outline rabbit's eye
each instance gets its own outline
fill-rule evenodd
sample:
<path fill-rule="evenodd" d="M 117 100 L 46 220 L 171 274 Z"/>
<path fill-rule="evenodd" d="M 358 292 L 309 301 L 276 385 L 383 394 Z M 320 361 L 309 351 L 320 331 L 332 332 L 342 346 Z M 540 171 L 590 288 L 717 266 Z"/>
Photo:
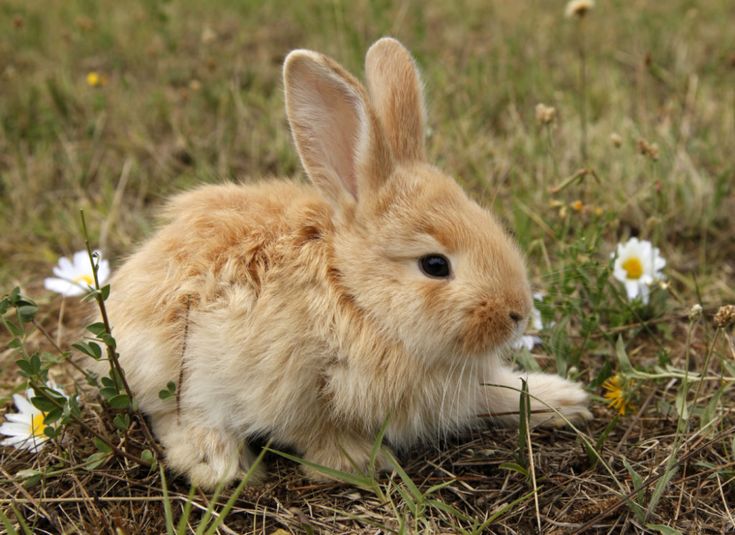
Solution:
<path fill-rule="evenodd" d="M 451 274 L 451 269 L 449 259 L 440 254 L 428 254 L 418 259 L 419 266 L 421 270 L 426 276 L 434 278 L 448 278 Z"/>

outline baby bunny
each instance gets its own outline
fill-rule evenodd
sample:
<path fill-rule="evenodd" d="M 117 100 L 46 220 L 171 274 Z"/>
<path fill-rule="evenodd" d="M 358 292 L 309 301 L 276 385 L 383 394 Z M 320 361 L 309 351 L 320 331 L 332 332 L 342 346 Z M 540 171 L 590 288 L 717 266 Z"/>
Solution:
<path fill-rule="evenodd" d="M 367 89 L 332 59 L 309 50 L 295 50 L 286 57 L 284 71 L 286 110 L 298 154 L 312 184 L 283 180 L 244 185 L 210 185 L 176 196 L 167 207 L 165 224 L 115 273 L 108 309 L 126 378 L 165 450 L 168 466 L 205 489 L 240 477 L 254 459 L 245 442 L 256 436 L 271 436 L 275 444 L 293 448 L 308 461 L 345 471 L 365 468 L 377 432 L 387 420 L 386 440 L 397 449 L 477 424 L 479 414 L 494 414 L 509 423 L 516 422 L 521 375 L 502 362 L 508 347 L 523 332 L 533 306 L 523 258 L 516 245 L 490 213 L 468 198 L 456 182 L 426 161 L 424 103 L 420 76 L 410 54 L 396 39 L 382 38 L 369 49 L 366 60 Z M 572 420 L 591 418 L 583 388 L 554 374 L 528 373 L 529 392 Z M 542 402 L 531 400 L 532 424 L 559 424 L 561 419 Z M 158 393 L 170 380 L 177 383 L 178 399 L 159 399 Z"/>

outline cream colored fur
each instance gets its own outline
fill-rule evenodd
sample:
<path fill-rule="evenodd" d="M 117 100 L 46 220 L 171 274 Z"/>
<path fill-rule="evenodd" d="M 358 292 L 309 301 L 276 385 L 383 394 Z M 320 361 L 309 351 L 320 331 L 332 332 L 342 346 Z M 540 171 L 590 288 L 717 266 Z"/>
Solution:
<path fill-rule="evenodd" d="M 284 72 L 287 111 L 299 155 L 314 186 L 285 181 L 208 186 L 174 197 L 166 211 L 166 223 L 116 272 L 108 305 L 121 360 L 132 389 L 165 449 L 169 466 L 205 488 L 239 477 L 253 462 L 246 441 L 253 436 L 271 436 L 277 444 L 293 447 L 307 459 L 342 471 L 365 467 L 378 428 L 388 418 L 387 441 L 399 448 L 475 425 L 479 414 L 496 413 L 506 422 L 517 421 L 518 391 L 480 385 L 484 382 L 520 388 L 519 375 L 503 364 L 502 356 L 511 341 L 523 331 L 532 305 L 522 254 L 493 217 L 466 196 L 457 183 L 424 161 L 424 107 L 419 76 L 410 55 L 399 42 L 385 37 L 372 46 L 367 57 L 368 94 L 361 84 L 330 59 L 314 52 L 297 50 L 287 56 Z M 572 419 L 590 418 L 582 387 L 552 374 L 530 374 L 530 391 Z M 419 270 L 417 258 L 430 253 L 443 253 L 453 262 L 451 279 L 430 279 Z M 170 381 L 178 381 L 180 400 L 160 400 L 157 393 Z M 534 413 L 532 424 L 560 423 L 553 414 Z M 532 410 L 546 408 L 534 400 Z"/>

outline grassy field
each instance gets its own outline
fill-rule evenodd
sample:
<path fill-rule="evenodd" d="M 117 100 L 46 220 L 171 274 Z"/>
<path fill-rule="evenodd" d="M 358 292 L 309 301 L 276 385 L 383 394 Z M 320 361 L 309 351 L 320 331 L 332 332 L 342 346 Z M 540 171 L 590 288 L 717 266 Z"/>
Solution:
<path fill-rule="evenodd" d="M 0 297 L 18 286 L 39 305 L 33 322 L 19 322 L 11 306 L 2 320 L 24 328 L 24 332 L 0 332 L 0 402 L 11 411 L 10 395 L 26 387 L 15 361 L 40 351 L 44 368 L 69 391 L 80 388 L 81 412 L 37 455 L 0 447 L 0 522 L 6 532 L 61 533 L 161 533 L 184 516 L 181 532 L 194 532 L 235 497 L 217 529 L 219 533 L 481 533 L 722 533 L 735 530 L 735 351 L 732 325 L 712 319 L 721 306 L 735 303 L 735 3 L 728 0 L 601 0 L 585 17 L 564 18 L 565 1 L 304 1 L 80 0 L 35 2 L 8 0 L 0 6 Z M 115 268 L 152 230 L 164 200 L 171 194 L 207 182 L 303 175 L 283 111 L 281 64 L 289 49 L 306 47 L 327 53 L 359 76 L 368 45 L 382 35 L 394 35 L 413 51 L 421 68 L 428 96 L 431 158 L 506 222 L 526 252 L 534 287 L 544 293 L 542 345 L 518 355 L 519 367 L 555 371 L 589 385 L 595 419 L 579 429 L 532 430 L 529 445 L 517 431 L 492 427 L 400 455 L 405 472 L 331 484 L 314 484 L 302 479 L 295 463 L 267 454 L 270 477 L 261 485 L 210 496 L 145 465 L 156 455 L 137 421 L 123 427 L 112 422 L 117 414 L 65 364 L 87 318 L 85 304 L 44 291 L 43 282 L 59 258 L 85 247 L 78 211 L 84 209 L 92 245 L 101 249 Z M 649 304 L 628 301 L 622 285 L 611 277 L 611 253 L 632 235 L 652 242 L 666 259 L 665 280 L 655 286 Z M 626 411 L 608 407 L 603 382 L 616 376 Z M 550 123 L 536 116 L 540 102 L 556 110 Z"/>

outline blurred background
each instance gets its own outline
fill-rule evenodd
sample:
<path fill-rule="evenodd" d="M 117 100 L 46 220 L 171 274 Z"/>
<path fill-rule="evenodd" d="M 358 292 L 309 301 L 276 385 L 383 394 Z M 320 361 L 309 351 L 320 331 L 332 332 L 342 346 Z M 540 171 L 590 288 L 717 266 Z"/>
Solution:
<path fill-rule="evenodd" d="M 662 249 L 682 290 L 694 290 L 692 272 L 697 272 L 699 290 L 712 297 L 733 292 L 735 202 L 733 198 L 735 131 L 735 4 L 729 0 L 601 1 L 583 17 L 565 17 L 563 1 L 299 1 L 65 1 L 31 2 L 10 0 L 0 7 L 0 286 L 21 283 L 34 288 L 58 256 L 82 248 L 78 209 L 85 209 L 93 240 L 115 264 L 150 232 L 164 199 L 171 193 L 206 182 L 303 174 L 291 142 L 283 108 L 281 62 L 291 48 L 310 48 L 327 53 L 360 77 L 367 46 L 383 34 L 397 37 L 415 54 L 426 84 L 431 131 L 428 145 L 432 159 L 508 222 L 530 256 L 532 273 L 538 279 L 552 267 L 556 247 L 593 225 L 610 245 L 627 235 L 641 235 Z M 545 123 L 536 115 L 539 102 L 554 109 L 552 121 Z M 554 191 L 582 168 L 595 172 Z M 586 155 L 580 151 L 583 107 L 586 118 Z"/>

